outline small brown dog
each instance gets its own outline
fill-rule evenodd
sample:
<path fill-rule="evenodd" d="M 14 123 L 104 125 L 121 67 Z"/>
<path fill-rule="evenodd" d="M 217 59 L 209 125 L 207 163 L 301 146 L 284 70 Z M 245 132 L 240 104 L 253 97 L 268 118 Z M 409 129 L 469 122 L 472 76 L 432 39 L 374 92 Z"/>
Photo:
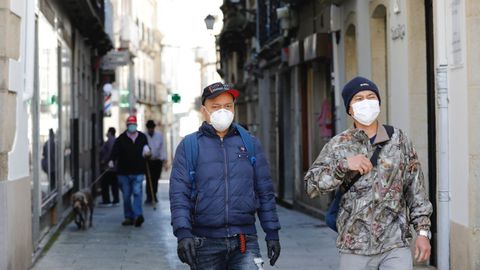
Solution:
<path fill-rule="evenodd" d="M 87 189 L 83 189 L 73 194 L 71 198 L 71 202 L 75 216 L 75 222 L 78 228 L 81 229 L 86 230 L 87 228 L 92 226 L 92 220 L 94 204 L 93 199 L 91 192 Z"/>

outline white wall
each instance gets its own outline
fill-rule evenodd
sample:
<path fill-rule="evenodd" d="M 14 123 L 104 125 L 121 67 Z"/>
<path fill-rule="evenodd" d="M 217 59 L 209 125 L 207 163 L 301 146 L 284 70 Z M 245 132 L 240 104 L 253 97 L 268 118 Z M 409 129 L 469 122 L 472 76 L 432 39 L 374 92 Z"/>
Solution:
<path fill-rule="evenodd" d="M 10 2 L 12 11 L 21 18 L 20 56 L 18 61 L 10 59 L 9 76 L 9 89 L 17 92 L 16 117 L 16 130 L 14 142 L 12 149 L 9 153 L 8 163 L 8 179 L 13 180 L 21 178 L 29 175 L 29 153 L 28 130 L 28 117 L 26 103 L 32 96 L 33 92 L 33 83 L 34 69 L 33 62 L 34 58 L 33 54 L 34 50 L 34 0 L 24 0 L 20 1 L 14 1 Z"/>
<path fill-rule="evenodd" d="M 450 213 L 452 221 L 465 226 L 469 227 L 469 152 L 468 135 L 469 131 L 468 120 L 468 114 L 467 71 L 466 69 L 468 60 L 466 56 L 466 38 L 465 31 L 466 27 L 465 18 L 464 1 L 458 1 L 460 4 L 458 18 L 452 17 L 452 8 L 449 8 L 447 14 L 447 29 L 446 33 L 449 70 L 448 78 L 449 104 L 449 143 L 450 159 L 449 163 L 450 167 L 450 184 L 451 196 Z M 460 38 L 459 55 L 461 60 L 458 64 L 454 62 L 453 34 L 454 32 L 458 32 Z"/>
<path fill-rule="evenodd" d="M 387 7 L 387 20 L 390 20 L 387 27 L 388 67 L 388 110 L 389 114 L 388 117 L 390 124 L 400 128 L 408 134 L 410 134 L 410 120 L 412 117 L 412 112 L 409 105 L 409 81 L 408 44 L 407 13 L 405 1 L 397 1 L 400 5 L 400 13 L 394 15 L 393 7 Z M 391 28 L 402 27 L 402 25 L 405 29 L 405 38 L 393 40 Z"/>
<path fill-rule="evenodd" d="M 369 6 L 367 1 L 360 1 L 356 1 L 357 30 L 357 47 L 358 65 L 358 69 L 359 75 L 371 78 L 372 74 L 371 69 L 371 56 L 370 33 L 370 25 Z"/>
<path fill-rule="evenodd" d="M 32 55 L 33 49 L 33 0 L 9 1 L 11 10 L 20 20 L 19 45 L 12 41 L 13 46 L 20 46 L 19 59 L 8 59 L 7 89 L 16 93 L 15 116 L 3 115 L 1 120 L 15 121 L 15 135 L 12 148 L 8 155 L 8 180 L 16 181 L 0 181 L 0 269 L 28 269 L 31 264 L 32 247 L 31 198 L 30 190 L 31 186 L 31 180 L 29 171 L 28 124 L 25 99 L 29 99 L 33 85 L 33 59 Z M 6 22 L 6 27 L 14 27 L 13 23 Z M 14 41 L 16 37 L 11 37 Z"/>

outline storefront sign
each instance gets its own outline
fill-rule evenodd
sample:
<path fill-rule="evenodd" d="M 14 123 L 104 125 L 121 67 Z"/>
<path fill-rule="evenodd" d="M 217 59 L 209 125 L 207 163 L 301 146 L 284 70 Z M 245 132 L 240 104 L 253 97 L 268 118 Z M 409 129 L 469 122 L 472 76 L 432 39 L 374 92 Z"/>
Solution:
<path fill-rule="evenodd" d="M 113 70 L 117 67 L 121 66 L 128 65 L 128 64 L 130 60 L 130 55 L 129 51 L 125 50 L 121 51 L 111 51 L 108 53 L 102 58 L 102 62 L 101 67 L 104 70 Z"/>

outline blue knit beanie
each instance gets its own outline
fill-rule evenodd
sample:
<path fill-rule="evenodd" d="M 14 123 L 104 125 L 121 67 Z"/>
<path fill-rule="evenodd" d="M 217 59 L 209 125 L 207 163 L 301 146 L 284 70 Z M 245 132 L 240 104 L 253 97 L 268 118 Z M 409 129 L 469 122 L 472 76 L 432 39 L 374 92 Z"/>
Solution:
<path fill-rule="evenodd" d="M 351 100 L 358 92 L 368 90 L 373 91 L 377 96 L 380 104 L 382 102 L 381 101 L 378 89 L 375 83 L 363 77 L 359 76 L 357 76 L 348 82 L 344 87 L 342 91 L 342 95 L 347 113 L 348 113 L 349 105 Z"/>

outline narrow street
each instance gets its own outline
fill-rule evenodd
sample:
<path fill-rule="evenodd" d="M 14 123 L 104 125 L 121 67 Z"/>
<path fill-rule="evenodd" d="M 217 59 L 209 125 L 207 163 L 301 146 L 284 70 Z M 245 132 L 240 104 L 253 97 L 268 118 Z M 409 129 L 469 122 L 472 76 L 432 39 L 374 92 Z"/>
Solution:
<path fill-rule="evenodd" d="M 156 211 L 150 206 L 144 206 L 145 222 L 141 228 L 121 226 L 122 216 L 122 206 L 107 208 L 95 208 L 93 222 L 94 226 L 86 231 L 79 231 L 74 223 L 70 223 L 62 232 L 50 249 L 39 259 L 32 269 L 37 270 L 76 270 L 85 269 L 92 270 L 111 269 L 146 270 L 159 269 L 163 270 L 184 269 L 189 269 L 178 260 L 176 252 L 176 239 L 173 235 L 170 224 L 170 215 L 168 199 L 168 180 L 161 180 L 159 185 L 160 195 Z M 259 241 L 265 263 L 265 269 L 276 269 L 317 270 L 338 269 L 338 257 L 335 245 L 335 233 L 326 227 L 322 221 L 298 212 L 278 206 L 278 211 L 282 227 L 280 234 L 282 246 L 282 252 L 274 268 L 268 265 L 264 240 Z M 264 238 L 263 231 L 259 228 L 259 240 Z"/>

